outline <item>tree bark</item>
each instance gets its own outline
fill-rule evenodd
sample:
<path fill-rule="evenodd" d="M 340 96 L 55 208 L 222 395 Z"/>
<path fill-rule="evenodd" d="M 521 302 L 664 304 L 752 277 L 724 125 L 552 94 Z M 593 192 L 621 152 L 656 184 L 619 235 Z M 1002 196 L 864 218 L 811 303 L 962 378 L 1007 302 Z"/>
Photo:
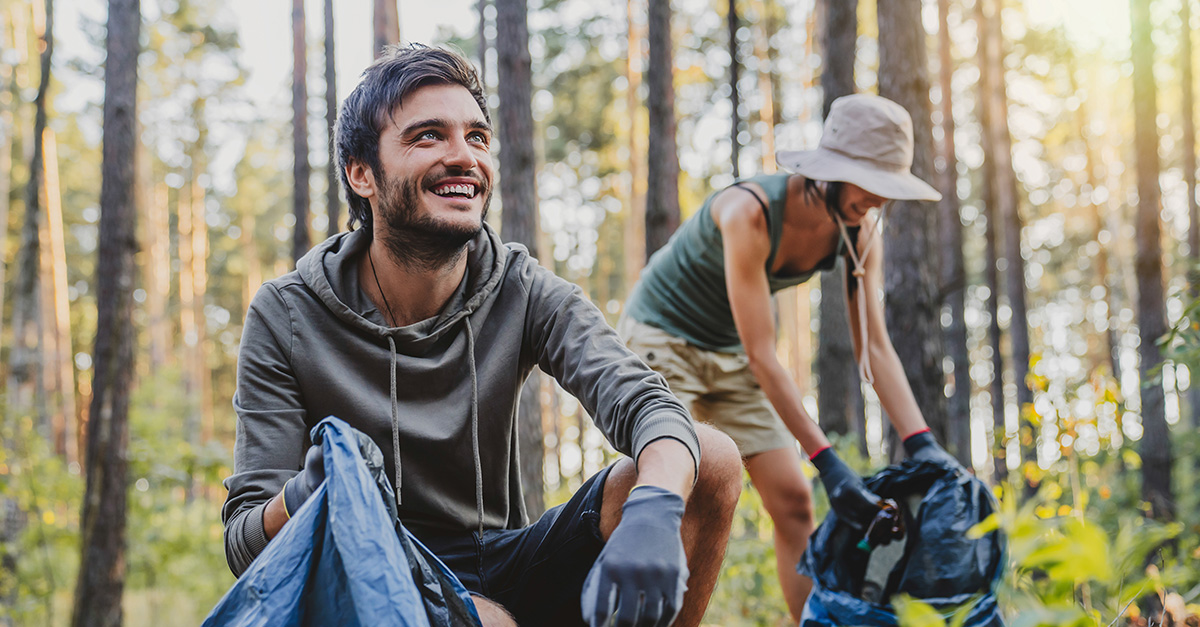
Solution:
<path fill-rule="evenodd" d="M 937 297 L 937 258 L 929 252 L 937 250 L 937 213 L 928 201 L 894 201 L 888 213 L 885 265 L 886 320 L 888 329 L 919 407 L 936 438 L 941 442 L 946 442 L 946 421 L 944 387 L 942 332 L 939 325 L 940 303 Z M 892 0 L 878 5 L 880 63 L 879 68 L 879 94 L 904 106 L 912 117 L 915 144 L 912 172 L 928 181 L 933 170 L 931 122 L 925 31 L 921 22 L 921 0 Z"/>
<path fill-rule="evenodd" d="M 488 5 L 488 0 L 478 0 L 477 5 L 478 22 L 477 29 L 477 42 L 480 80 L 482 85 L 484 85 L 486 91 L 487 77 L 487 51 L 489 47 L 489 43 L 487 35 L 487 27 L 486 9 Z"/>
<path fill-rule="evenodd" d="M 1011 312 L 1009 327 L 1010 350 L 1013 378 L 1017 393 L 1020 447 L 1024 464 L 1037 464 L 1038 427 L 1026 417 L 1032 402 L 1032 392 L 1027 382 L 1030 354 L 1026 299 L 1025 264 L 1021 246 L 1023 223 L 1020 213 L 1017 181 L 1013 167 L 1011 139 L 1007 118 L 1008 109 L 1004 76 L 1004 46 L 1001 23 L 1004 0 L 994 0 L 992 16 L 985 22 L 991 31 L 987 41 L 989 47 L 988 56 L 992 66 L 988 95 L 991 111 L 993 151 L 989 153 L 996 161 L 996 197 L 999 219 L 1002 225 L 1002 247 L 1005 264 L 1005 291 Z"/>
<path fill-rule="evenodd" d="M 77 421 L 71 326 L 68 297 L 67 264 L 62 202 L 55 134 L 48 129 L 44 136 L 44 166 L 47 207 L 46 216 L 49 270 L 48 281 L 43 282 L 43 292 L 49 296 L 43 301 L 46 305 L 46 332 L 47 379 L 55 384 L 47 387 L 48 397 L 52 399 L 51 410 L 54 451 L 69 463 L 78 461 L 76 429 Z"/>
<path fill-rule="evenodd" d="M 627 145 L 629 156 L 629 169 L 624 240 L 624 282 L 626 294 L 630 291 L 640 275 L 647 256 L 645 250 L 646 236 L 645 232 L 646 178 L 645 167 L 641 156 L 645 146 L 639 141 L 644 135 L 639 132 L 640 122 L 638 93 L 641 82 L 640 69 L 643 57 L 642 34 L 635 18 L 640 12 L 635 5 L 635 0 L 627 0 L 627 56 L 625 65 L 626 89 L 626 115 L 628 127 Z"/>
<path fill-rule="evenodd" d="M 777 168 L 775 159 L 774 130 L 776 118 L 776 99 L 769 42 L 772 34 L 769 30 L 773 23 L 769 16 L 769 9 L 766 0 L 755 0 L 754 6 L 759 18 L 758 27 L 752 29 L 754 37 L 754 50 L 757 62 L 760 98 L 759 119 L 763 126 L 763 131 L 760 139 L 762 171 L 768 174 L 774 173 Z"/>
<path fill-rule="evenodd" d="M 818 402 L 818 416 L 824 432 L 853 437 L 864 456 L 867 451 L 865 434 L 864 401 L 851 338 L 845 294 L 845 261 L 840 259 L 834 271 L 821 273 L 819 314 L 820 326 L 816 358 Z M 857 0 L 823 0 L 821 29 L 822 57 L 821 87 L 823 94 L 822 118 L 827 117 L 834 99 L 855 93 L 854 68 L 858 33 Z"/>
<path fill-rule="evenodd" d="M 1189 293 L 1192 299 L 1200 298 L 1200 207 L 1197 200 L 1197 162 L 1195 142 L 1195 113 L 1192 53 L 1191 0 L 1181 0 L 1181 86 L 1182 90 L 1183 150 L 1184 176 L 1187 190 L 1189 223 L 1188 241 L 1189 251 L 1189 270 L 1188 277 Z M 1200 431 L 1200 371 L 1192 371 L 1190 378 L 1188 404 L 1194 430 Z M 1200 455 L 1195 463 L 1200 469 Z"/>
<path fill-rule="evenodd" d="M 139 0 L 109 0 L 103 127 L 101 210 L 97 273 L 97 331 L 95 347 L 93 394 L 87 438 L 86 489 L 81 519 L 82 556 L 75 594 L 72 623 L 73 627 L 116 626 L 122 624 L 122 601 L 125 573 L 125 534 L 130 391 L 134 364 L 134 329 L 132 320 L 136 237 L 135 165 L 137 140 L 136 97 L 140 18 Z"/>
<path fill-rule="evenodd" d="M 25 217 L 17 259 L 17 272 L 13 308 L 13 344 L 7 392 L 9 408 L 18 413 L 36 410 L 38 427 L 45 437 L 49 437 L 49 426 L 46 422 L 46 410 L 40 383 L 40 366 L 44 358 L 38 337 L 39 304 L 38 299 L 38 268 L 40 255 L 39 224 L 41 217 L 40 196 L 44 173 L 43 136 L 47 122 L 46 100 L 51 77 L 51 60 L 54 46 L 53 27 L 53 0 L 44 0 L 44 27 L 41 34 L 40 79 L 34 103 L 35 111 L 29 176 L 24 195 Z"/>
<path fill-rule="evenodd" d="M 533 133 L 531 59 L 528 46 L 527 9 L 526 0 L 496 0 L 497 37 L 496 42 L 499 98 L 500 182 L 502 203 L 501 232 L 504 239 L 524 244 L 533 256 L 538 256 L 538 202 L 536 190 L 536 158 Z M 518 413 L 518 432 L 521 476 L 527 514 L 535 519 L 544 511 L 543 432 L 540 398 L 541 374 L 536 370 L 526 382 L 521 392 Z"/>
<path fill-rule="evenodd" d="M 958 181 L 956 152 L 954 143 L 955 129 L 952 94 L 953 61 L 948 24 L 949 0 L 938 0 L 939 28 L 939 80 L 941 97 L 942 165 L 938 185 L 943 197 L 939 205 L 940 247 L 943 252 L 941 282 L 943 308 L 949 308 L 950 322 L 944 329 L 944 341 L 953 366 L 953 391 L 948 400 L 947 440 L 946 447 L 965 467 L 972 468 L 971 447 L 970 397 L 972 389 L 965 317 L 966 274 L 963 247 L 963 231 L 957 187 Z"/>
<path fill-rule="evenodd" d="M 293 245 L 293 266 L 312 247 L 308 226 L 310 199 L 310 166 L 308 158 L 306 63 L 306 28 L 304 0 L 293 0 L 292 16 L 293 34 L 293 88 L 292 92 L 294 157 L 293 170 L 294 185 L 293 194 L 293 214 L 295 219 Z"/>
<path fill-rule="evenodd" d="M 1138 200 L 1136 269 L 1138 288 L 1138 322 L 1140 342 L 1141 406 L 1143 433 L 1140 449 L 1142 460 L 1142 499 L 1150 504 L 1150 516 L 1160 520 L 1169 520 L 1175 517 L 1175 504 L 1172 495 L 1172 460 L 1170 435 L 1165 416 L 1165 402 L 1162 384 L 1156 378 L 1155 372 L 1163 360 L 1157 341 L 1166 331 L 1166 323 L 1161 244 L 1160 239 L 1159 137 L 1156 124 L 1157 96 L 1153 73 L 1154 49 L 1148 1 L 1131 0 L 1133 91 Z"/>
<path fill-rule="evenodd" d="M 648 30 L 649 60 L 646 74 L 649 126 L 646 222 L 646 259 L 666 243 L 679 225 L 680 213 L 678 182 L 680 171 L 677 150 L 674 99 L 670 0 L 650 0 L 648 12 Z"/>
<path fill-rule="evenodd" d="M 373 58 L 377 59 L 381 56 L 387 46 L 396 45 L 400 42 L 398 8 L 395 0 L 374 0 L 373 23 Z"/>
<path fill-rule="evenodd" d="M 325 94 L 326 114 L 327 148 L 332 149 L 334 142 L 334 130 L 336 122 L 338 104 L 336 78 L 333 0 L 324 0 L 324 28 Z M 326 176 L 326 190 L 327 236 L 332 236 L 340 231 L 341 204 L 339 195 L 340 183 L 336 159 L 331 156 L 327 159 Z"/>
<path fill-rule="evenodd" d="M 729 51 L 730 57 L 730 75 L 731 131 L 731 156 L 732 174 L 735 179 L 740 179 L 740 143 L 739 139 L 740 123 L 740 99 L 739 82 L 741 70 L 741 64 L 738 50 L 739 46 L 737 36 L 739 25 L 739 19 L 737 11 L 737 0 L 728 0 L 727 18 Z"/>
<path fill-rule="evenodd" d="M 989 329 L 988 334 L 991 351 L 992 377 L 990 387 L 990 394 L 993 413 L 993 444 L 994 480 L 1001 484 L 1008 478 L 1007 451 L 1008 440 L 1003 380 L 1004 367 L 999 320 L 999 257 L 997 229 L 1000 218 L 997 208 L 997 166 L 992 156 L 997 149 L 991 131 L 994 117 L 987 92 L 996 72 L 990 59 L 991 30 L 988 26 L 984 0 L 976 0 L 975 13 L 978 43 L 977 51 L 980 76 L 977 108 L 981 131 L 981 143 L 984 155 L 981 193 L 985 226 L 985 281 L 987 289 L 986 306 L 989 316 Z"/>

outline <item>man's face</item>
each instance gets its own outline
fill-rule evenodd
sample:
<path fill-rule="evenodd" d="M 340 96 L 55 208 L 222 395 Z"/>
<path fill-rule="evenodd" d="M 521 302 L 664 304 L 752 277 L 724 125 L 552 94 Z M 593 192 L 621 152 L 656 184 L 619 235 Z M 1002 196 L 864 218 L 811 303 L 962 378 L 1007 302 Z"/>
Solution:
<path fill-rule="evenodd" d="M 490 153 L 491 129 L 471 93 L 460 85 L 437 84 L 420 87 L 406 97 L 402 105 L 395 109 L 379 140 L 381 172 L 376 175 L 378 194 L 373 204 L 376 228 L 382 225 L 393 231 L 419 231 L 421 235 L 440 239 L 457 249 L 479 233 L 490 202 L 493 179 L 493 167 Z"/>
<path fill-rule="evenodd" d="M 867 191 L 853 184 L 847 183 L 843 187 L 841 199 L 841 213 L 847 226 L 859 226 L 869 211 L 882 206 L 887 199 Z"/>

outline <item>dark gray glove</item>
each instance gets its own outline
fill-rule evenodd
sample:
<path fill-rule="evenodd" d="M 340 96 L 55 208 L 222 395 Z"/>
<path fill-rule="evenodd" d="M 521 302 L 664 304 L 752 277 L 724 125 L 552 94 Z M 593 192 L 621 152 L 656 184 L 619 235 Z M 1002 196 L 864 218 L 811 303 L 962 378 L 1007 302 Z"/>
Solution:
<path fill-rule="evenodd" d="M 325 479 L 324 454 L 321 445 L 312 445 L 308 450 L 305 457 L 304 465 L 300 472 L 287 482 L 282 490 L 285 511 L 290 519 L 311 496 Z"/>
<path fill-rule="evenodd" d="M 312 434 L 315 443 L 307 450 L 304 466 L 299 473 L 286 483 L 283 490 L 285 510 L 290 519 L 315 491 L 325 479 L 324 457 L 322 431 L 315 429 Z M 397 508 L 393 491 L 384 471 L 384 459 L 381 451 L 371 438 L 356 429 L 350 428 L 355 435 L 360 454 L 370 475 L 379 488 L 383 499 L 391 517 L 395 521 Z"/>
<path fill-rule="evenodd" d="M 615 625 L 622 627 L 668 627 L 681 609 L 689 575 L 680 530 L 685 503 L 682 497 L 664 488 L 653 486 L 637 486 L 624 503 L 622 518 L 587 576 L 581 597 L 583 617 L 591 627 Z"/>
<path fill-rule="evenodd" d="M 831 507 L 840 520 L 859 532 L 864 532 L 882 508 L 883 500 L 866 488 L 860 476 L 852 470 L 839 458 L 831 447 L 827 447 L 811 458 L 812 463 L 816 466 L 829 497 Z"/>
<path fill-rule="evenodd" d="M 938 444 L 930 431 L 926 430 L 908 436 L 902 443 L 908 457 L 915 460 L 935 462 L 965 472 L 965 470 L 957 460 L 947 452 Z"/>

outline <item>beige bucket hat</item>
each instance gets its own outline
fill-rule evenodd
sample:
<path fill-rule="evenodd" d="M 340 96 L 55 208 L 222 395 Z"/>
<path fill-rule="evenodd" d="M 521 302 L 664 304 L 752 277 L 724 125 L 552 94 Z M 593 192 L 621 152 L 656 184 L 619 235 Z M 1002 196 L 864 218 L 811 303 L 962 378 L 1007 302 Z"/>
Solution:
<path fill-rule="evenodd" d="M 817 149 L 805 151 L 780 151 L 776 153 L 777 163 L 784 168 L 813 180 L 847 182 L 889 200 L 941 200 L 941 193 L 911 173 L 913 158 L 913 134 L 911 117 L 902 106 L 886 98 L 862 93 L 839 97 L 833 102 Z"/>

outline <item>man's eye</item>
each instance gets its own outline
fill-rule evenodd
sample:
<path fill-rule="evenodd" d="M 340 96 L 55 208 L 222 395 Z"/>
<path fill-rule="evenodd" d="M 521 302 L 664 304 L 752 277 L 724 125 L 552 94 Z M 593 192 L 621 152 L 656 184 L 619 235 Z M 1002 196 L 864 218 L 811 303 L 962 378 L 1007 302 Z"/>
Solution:
<path fill-rule="evenodd" d="M 432 131 L 422 131 L 417 137 L 418 140 L 434 140 L 438 139 L 438 135 Z"/>
<path fill-rule="evenodd" d="M 471 141 L 486 144 L 488 143 L 488 138 L 485 134 L 481 133 L 472 133 L 468 136 L 468 140 Z"/>

